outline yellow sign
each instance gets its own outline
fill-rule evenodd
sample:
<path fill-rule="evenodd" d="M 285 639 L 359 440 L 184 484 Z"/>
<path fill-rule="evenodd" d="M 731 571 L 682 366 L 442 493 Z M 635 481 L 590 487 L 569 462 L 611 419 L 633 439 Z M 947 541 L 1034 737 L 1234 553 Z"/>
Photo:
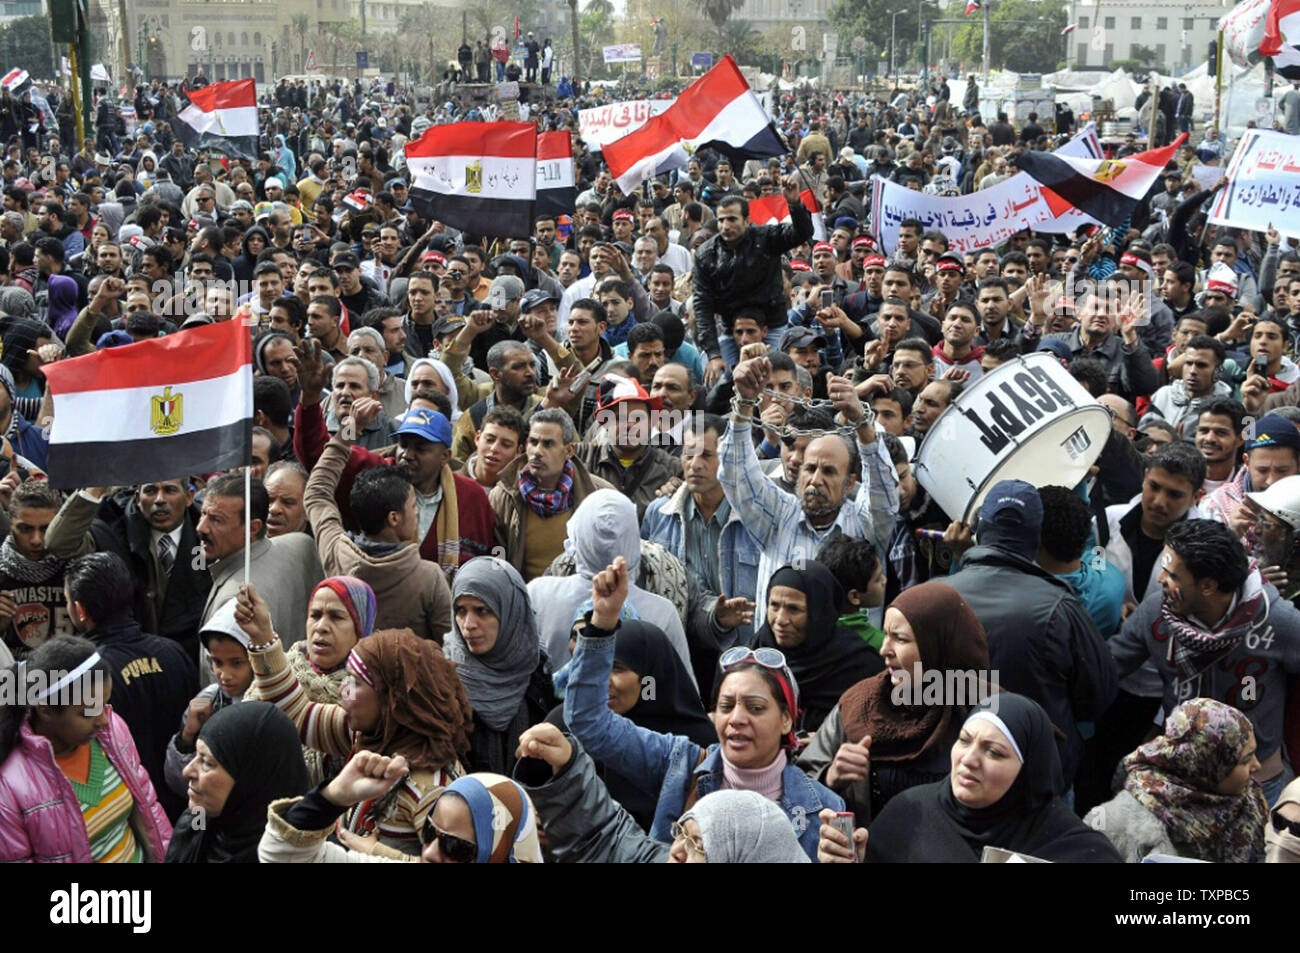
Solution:
<path fill-rule="evenodd" d="M 1109 182 L 1115 178 L 1127 167 L 1127 163 L 1116 160 L 1104 160 L 1098 166 L 1094 176 L 1098 181 Z"/>
<path fill-rule="evenodd" d="M 466 190 L 471 193 L 476 194 L 482 192 L 482 160 L 477 160 L 466 166 Z"/>
<path fill-rule="evenodd" d="M 178 432 L 182 425 L 183 394 L 171 394 L 171 387 L 167 386 L 162 395 L 154 395 L 151 399 L 152 406 L 151 421 L 151 428 L 153 432 L 161 436 L 169 436 Z"/>

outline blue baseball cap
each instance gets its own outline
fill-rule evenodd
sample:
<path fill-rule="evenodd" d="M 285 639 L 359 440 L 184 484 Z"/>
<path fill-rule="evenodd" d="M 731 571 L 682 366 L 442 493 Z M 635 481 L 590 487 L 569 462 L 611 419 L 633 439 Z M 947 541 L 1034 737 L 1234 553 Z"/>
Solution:
<path fill-rule="evenodd" d="M 433 443 L 441 443 L 450 447 L 452 440 L 452 430 L 448 419 L 438 411 L 421 408 L 407 410 L 403 417 L 401 426 L 395 431 L 394 436 L 413 434 Z"/>
<path fill-rule="evenodd" d="M 1249 451 L 1260 448 L 1273 447 L 1289 447 L 1300 453 L 1300 432 L 1290 420 L 1278 414 L 1271 413 L 1264 416 L 1254 423 L 1254 439 L 1248 442 L 1245 449 Z"/>

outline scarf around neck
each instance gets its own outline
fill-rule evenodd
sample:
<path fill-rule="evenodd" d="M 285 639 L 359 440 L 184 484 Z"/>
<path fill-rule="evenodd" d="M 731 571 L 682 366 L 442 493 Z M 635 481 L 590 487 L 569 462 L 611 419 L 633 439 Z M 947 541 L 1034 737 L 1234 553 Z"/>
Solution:
<path fill-rule="evenodd" d="M 549 518 L 566 511 L 569 507 L 570 496 L 574 481 L 575 472 L 571 461 L 566 463 L 555 489 L 549 490 L 539 487 L 528 469 L 520 469 L 518 484 L 520 492 L 528 506 L 540 517 Z"/>
<path fill-rule="evenodd" d="M 1267 622 L 1268 608 L 1261 574 L 1253 568 L 1237 597 L 1237 604 L 1226 619 L 1214 631 L 1206 630 L 1192 620 L 1177 614 L 1167 598 L 1162 602 L 1161 615 L 1170 632 L 1168 659 L 1175 667 L 1180 681 L 1190 681 L 1219 659 L 1230 653 L 1252 628 Z M 1264 619 L 1255 622 L 1262 603 L 1265 611 Z"/>
<path fill-rule="evenodd" d="M 62 572 L 65 561 L 49 553 L 39 561 L 30 560 L 19 552 L 14 546 L 11 537 L 6 537 L 0 547 L 0 571 L 15 579 L 28 584 L 35 585 L 47 583 Z"/>

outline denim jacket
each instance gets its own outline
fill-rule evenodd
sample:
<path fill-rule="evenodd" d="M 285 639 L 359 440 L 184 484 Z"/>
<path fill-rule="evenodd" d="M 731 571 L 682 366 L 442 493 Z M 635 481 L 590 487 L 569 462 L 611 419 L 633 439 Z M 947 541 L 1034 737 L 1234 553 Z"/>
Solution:
<path fill-rule="evenodd" d="M 647 730 L 608 709 L 608 682 L 614 659 L 614 637 L 579 637 L 570 665 L 564 703 L 564 717 L 570 730 L 592 757 L 617 769 L 627 780 L 651 790 L 657 787 L 660 792 L 650 833 L 655 840 L 671 843 L 670 826 L 683 812 L 693 778 L 699 798 L 723 788 L 723 763 L 719 744 L 712 744 L 706 751 L 686 737 Z M 783 790 L 779 804 L 790 819 L 801 844 L 810 859 L 816 860 L 820 823 L 816 816 L 822 809 L 844 810 L 844 799 L 802 772 L 791 759 L 783 774 Z"/>
<path fill-rule="evenodd" d="M 729 598 L 743 597 L 753 600 L 757 594 L 758 568 L 761 552 L 758 542 L 746 528 L 737 509 L 733 507 L 720 535 L 718 549 L 718 572 L 722 593 Z M 685 503 L 689 488 L 683 484 L 671 497 L 655 499 L 647 508 L 641 524 L 641 538 L 657 542 L 684 563 L 685 559 Z M 730 640 L 723 648 L 736 644 L 748 644 L 754 629 L 749 624 L 737 627 L 729 634 Z"/>

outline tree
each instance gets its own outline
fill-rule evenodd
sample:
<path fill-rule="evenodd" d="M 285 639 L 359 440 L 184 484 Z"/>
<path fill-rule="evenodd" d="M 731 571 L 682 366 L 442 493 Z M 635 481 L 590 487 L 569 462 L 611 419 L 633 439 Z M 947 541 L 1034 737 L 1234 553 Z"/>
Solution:
<path fill-rule="evenodd" d="M 721 27 L 719 37 L 720 53 L 730 53 L 739 64 L 756 64 L 761 54 L 760 47 L 763 41 L 762 35 L 752 25 L 749 21 L 739 20 L 730 20 Z"/>
<path fill-rule="evenodd" d="M 735 11 L 739 10 L 744 4 L 745 0 L 697 0 L 698 6 L 707 19 L 712 22 L 720 38 L 722 37 L 725 24 Z M 724 48 L 725 52 L 737 53 L 737 51 Z"/>
<path fill-rule="evenodd" d="M 890 16 L 891 7 L 902 11 L 896 19 L 896 36 L 901 50 L 909 37 L 914 41 L 917 34 L 917 10 L 911 4 L 897 0 L 836 0 L 829 13 L 830 22 L 842 39 L 841 44 L 845 46 L 852 37 L 863 36 L 877 49 L 887 51 L 895 18 Z M 952 3 L 943 15 L 951 16 L 957 5 Z M 896 62 L 902 63 L 902 55 L 896 57 Z M 931 10 L 930 17 L 935 15 Z"/>
<path fill-rule="evenodd" d="M 24 68 L 34 79 L 54 79 L 56 67 L 51 57 L 50 24 L 45 16 L 29 16 L 14 19 L 0 28 L 0 56 L 5 62 L 3 73 L 13 68 Z"/>
<path fill-rule="evenodd" d="M 306 59 L 306 49 L 307 37 L 311 22 L 310 17 L 305 13 L 293 14 L 290 20 L 293 30 L 298 35 L 300 46 L 300 52 L 299 67 L 300 71 L 305 71 Z"/>
<path fill-rule="evenodd" d="M 1066 24 L 1067 16 L 1065 7 L 1055 7 L 1033 0 L 1000 0 L 991 13 L 990 32 L 990 56 L 993 64 L 1015 72 L 1042 72 L 1045 63 L 1056 63 L 1062 44 L 1060 32 Z M 977 23 L 961 28 L 953 43 L 954 57 L 971 62 L 979 62 L 982 58 L 982 26 Z"/>
<path fill-rule="evenodd" d="M 591 0 L 583 11 L 580 21 L 582 41 L 586 48 L 586 64 L 585 73 L 589 78 L 597 66 L 603 47 L 612 43 L 614 39 L 613 9 L 608 0 Z"/>

